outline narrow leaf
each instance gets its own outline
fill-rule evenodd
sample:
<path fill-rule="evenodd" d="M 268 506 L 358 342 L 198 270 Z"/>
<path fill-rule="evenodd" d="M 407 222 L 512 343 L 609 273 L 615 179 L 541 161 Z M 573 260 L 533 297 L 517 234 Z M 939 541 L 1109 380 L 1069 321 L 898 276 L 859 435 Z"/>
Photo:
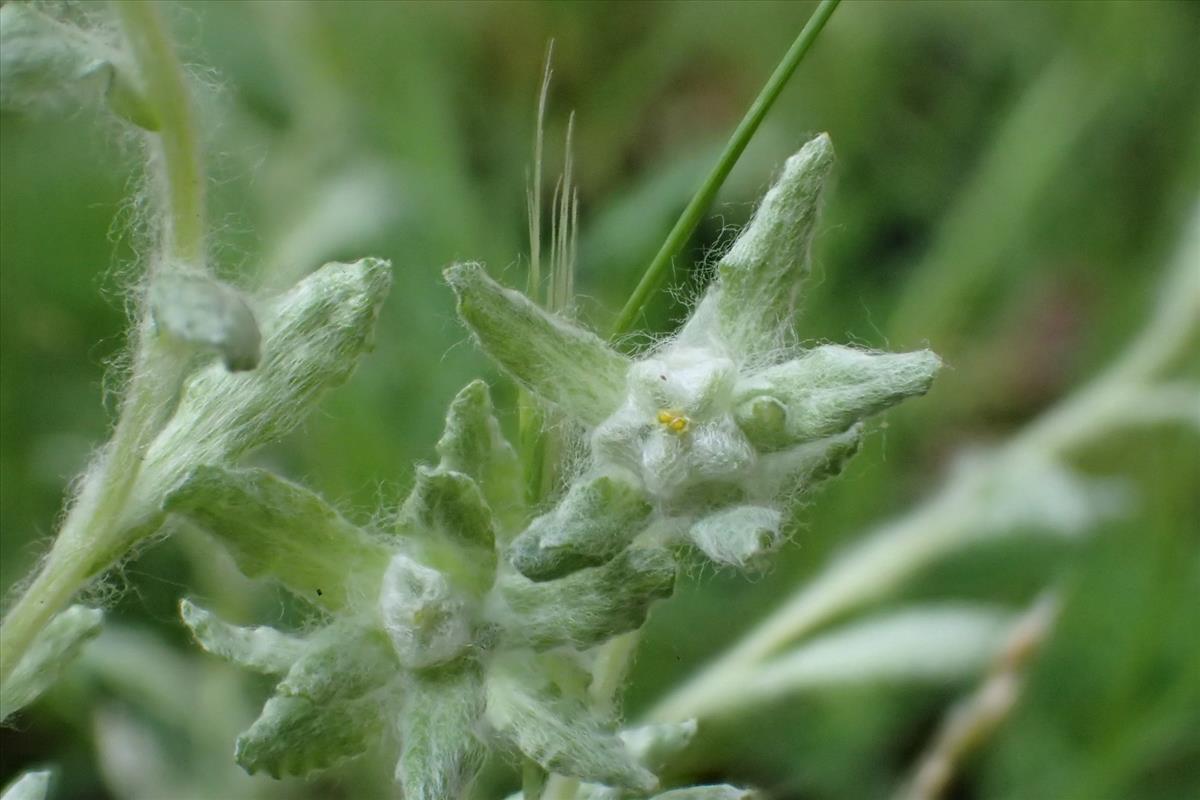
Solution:
<path fill-rule="evenodd" d="M 935 606 L 891 612 L 836 629 L 766 663 L 753 678 L 747 680 L 739 698 L 759 700 L 804 688 L 868 682 L 948 681 L 969 677 L 984 666 L 1002 643 L 1012 621 L 1012 613 L 994 608 L 965 606 Z"/>
<path fill-rule="evenodd" d="M 663 549 L 631 547 L 603 566 L 581 570 L 558 580 L 534 583 L 518 575 L 509 576 L 500 584 L 501 596 L 505 602 L 508 618 L 504 622 L 514 640 L 538 648 L 545 648 L 565 644 L 581 649 L 593 646 L 622 633 L 639 628 L 644 623 L 652 602 L 672 594 L 676 573 L 675 560 Z"/>
<path fill-rule="evenodd" d="M 359 698 L 386 684 L 394 678 L 399 668 L 388 637 L 375 626 L 368 627 L 351 623 L 335 623 L 317 632 L 308 643 L 306 652 L 292 664 L 285 677 L 276 687 L 276 694 L 283 696 L 302 697 L 320 705 L 343 700 Z"/>
<path fill-rule="evenodd" d="M 485 709 L 482 671 L 477 663 L 468 661 L 456 666 L 415 674 L 409 686 L 401 721 L 402 753 L 396 769 L 396 780 L 401 785 L 405 800 L 438 800 L 461 797 L 482 765 L 487 751 L 476 732 Z"/>
<path fill-rule="evenodd" d="M 751 800 L 759 796 L 754 791 L 730 785 L 706 785 L 680 788 L 656 795 L 652 800 Z"/>
<path fill-rule="evenodd" d="M 235 747 L 235 761 L 249 773 L 264 771 L 276 778 L 288 775 L 305 776 L 362 753 L 383 734 L 386 704 L 376 697 L 370 696 L 351 701 L 318 704 L 304 697 L 277 695 L 268 700 L 260 716 L 249 729 L 238 737 Z"/>
<path fill-rule="evenodd" d="M 898 354 L 875 353 L 837 345 L 826 345 L 809 351 L 799 358 L 767 369 L 740 383 L 736 390 L 737 418 L 740 425 L 759 449 L 775 450 L 845 431 L 854 423 L 896 404 L 905 398 L 926 393 L 941 365 L 940 359 L 929 350 Z"/>
<path fill-rule="evenodd" d="M 213 466 L 197 467 L 164 501 L 165 510 L 183 515 L 224 542 L 245 574 L 276 579 L 305 600 L 333 611 L 373 599 L 388 560 L 388 549 L 351 523 L 314 493 L 263 469 L 234 470 Z"/>
<path fill-rule="evenodd" d="M 445 271 L 446 278 L 458 297 L 458 314 L 474 335 L 481 349 L 522 386 L 586 425 L 599 424 L 622 402 L 625 376 L 630 362 L 594 334 L 542 309 L 520 293 L 504 288 L 487 276 L 480 264 L 456 264 Z"/>
<path fill-rule="evenodd" d="M 99 633 L 104 616 L 102 611 L 79 605 L 73 605 L 57 615 L 42 629 L 3 685 L 0 695 L 0 721 L 7 718 L 36 699 L 58 680 L 78 654 L 84 644 Z"/>
<path fill-rule="evenodd" d="M 652 509 L 640 487 L 630 479 L 613 474 L 575 482 L 553 511 L 537 518 L 512 543 L 509 556 L 513 566 L 528 578 L 539 581 L 561 577 L 583 568 L 608 562 L 627 546 L 641 530 Z"/>
<path fill-rule="evenodd" d="M 476 483 L 465 473 L 419 467 L 416 476 L 416 482 L 401 511 L 401 531 L 410 537 L 410 552 L 421 562 L 440 571 L 461 587 L 479 596 L 492 585 L 497 561 L 493 515 Z"/>
<path fill-rule="evenodd" d="M 271 675 L 282 675 L 288 671 L 307 649 L 305 641 L 266 626 L 240 627 L 224 622 L 211 612 L 183 598 L 180 602 L 180 612 L 183 622 L 191 631 L 198 644 L 207 652 L 259 673 Z"/>
<path fill-rule="evenodd" d="M 496 514 L 505 517 L 519 511 L 522 504 L 521 474 L 519 460 L 511 444 L 506 440 L 494 415 L 489 389 L 486 383 L 477 379 L 464 387 L 452 401 L 447 413 L 444 431 L 436 446 L 441 460 L 438 468 L 468 475 L 479 485 L 488 503 Z"/>
<path fill-rule="evenodd" d="M 260 320 L 263 335 L 261 364 L 251 372 L 231 373 L 218 363 L 197 371 L 187 380 L 176 412 L 147 451 L 145 466 L 130 502 L 130 527 L 158 512 L 161 498 L 197 464 L 228 464 L 257 447 L 281 437 L 299 423 L 324 390 L 340 384 L 351 375 L 359 357 L 371 348 L 376 318 L 391 281 L 389 262 L 368 258 L 352 264 L 328 264 L 300 281 L 294 288 L 267 304 Z"/>
<path fill-rule="evenodd" d="M 718 264 L 719 279 L 681 336 L 686 340 L 702 341 L 706 334 L 733 352 L 752 356 L 774 349 L 789 337 L 800 283 L 809 271 L 809 251 L 816 227 L 822 190 L 835 160 L 829 135 L 823 134 L 806 143 L 800 151 L 787 160 L 782 175 L 764 197 L 753 218 Z"/>
<path fill-rule="evenodd" d="M 657 782 L 653 775 L 637 763 L 611 727 L 597 718 L 580 695 L 555 681 L 540 659 L 529 651 L 508 651 L 497 656 L 490 666 L 487 677 L 487 717 L 492 726 L 528 757 L 550 772 L 645 793 L 653 789 Z"/>

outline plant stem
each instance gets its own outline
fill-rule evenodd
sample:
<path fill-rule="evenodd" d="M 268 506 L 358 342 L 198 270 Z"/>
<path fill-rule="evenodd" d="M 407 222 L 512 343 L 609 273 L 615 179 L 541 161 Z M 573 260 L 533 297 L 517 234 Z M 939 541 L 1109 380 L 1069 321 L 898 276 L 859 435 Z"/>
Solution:
<path fill-rule="evenodd" d="M 768 112 L 832 15 L 840 0 L 822 0 L 802 30 L 768 80 L 735 130 L 716 164 L 682 213 L 666 240 L 647 268 L 613 325 L 612 336 L 619 336 L 629 331 L 649 298 L 660 286 L 673 259 L 682 249 L 695 230 L 721 187 Z"/>
<path fill-rule="evenodd" d="M 133 366 L 112 439 L 83 479 L 49 555 L 36 576 L 0 624 L 0 683 L 8 678 L 43 626 L 66 606 L 79 589 L 127 552 L 135 542 L 125 517 L 126 503 L 140 473 L 143 454 L 168 417 L 187 363 L 156 335 L 146 310 L 135 328 Z M 185 78 L 154 3 L 114 2 L 113 7 L 120 18 L 145 96 L 159 123 L 158 133 L 146 135 L 160 171 L 166 218 L 160 244 L 165 259 L 182 267 L 204 270 L 204 186 Z M 148 270 L 153 281 L 154 264 Z"/>
<path fill-rule="evenodd" d="M 1012 625 L 1005 644 L 994 660 L 986 678 L 976 691 L 953 708 L 945 718 L 928 750 L 922 755 L 910 781 L 895 795 L 895 800 L 936 800 L 944 795 L 959 764 L 997 729 L 1015 706 L 1024 682 L 1024 676 L 1029 663 L 1041 648 L 1051 633 L 1059 611 L 1059 603 L 1053 591 L 1038 597 L 1027 611 Z"/>
<path fill-rule="evenodd" d="M 162 160 L 161 175 L 166 184 L 164 194 L 169 223 L 165 226 L 163 247 L 166 258 L 180 261 L 183 265 L 203 269 L 205 265 L 205 189 L 197 135 L 184 73 L 156 4 L 137 0 L 121 0 L 111 3 L 119 19 L 147 101 L 155 111 L 160 124 L 160 135 L 148 137 L 156 157 Z"/>

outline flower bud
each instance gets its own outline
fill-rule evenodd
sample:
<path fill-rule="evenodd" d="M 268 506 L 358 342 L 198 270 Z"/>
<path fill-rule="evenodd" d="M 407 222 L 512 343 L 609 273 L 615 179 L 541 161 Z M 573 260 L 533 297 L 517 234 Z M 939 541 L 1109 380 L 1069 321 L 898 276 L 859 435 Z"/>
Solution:
<path fill-rule="evenodd" d="M 939 358 L 928 350 L 906 353 L 873 353 L 843 346 L 827 345 L 809 351 L 799 358 L 766 369 L 740 382 L 736 390 L 736 417 L 739 425 L 756 447 L 765 450 L 778 450 L 792 445 L 843 432 L 853 423 L 886 409 L 904 398 L 925 393 L 942 364 Z"/>
<path fill-rule="evenodd" d="M 423 565 L 402 554 L 393 557 L 383 578 L 379 603 L 381 621 L 403 666 L 410 669 L 421 669 L 448 662 L 460 656 L 472 643 L 472 627 L 468 604 L 439 571 Z"/>

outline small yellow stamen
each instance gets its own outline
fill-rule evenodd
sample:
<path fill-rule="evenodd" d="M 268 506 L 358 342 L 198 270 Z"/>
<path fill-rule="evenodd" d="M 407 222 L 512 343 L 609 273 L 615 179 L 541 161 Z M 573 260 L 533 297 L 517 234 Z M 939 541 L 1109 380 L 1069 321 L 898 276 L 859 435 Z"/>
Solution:
<path fill-rule="evenodd" d="M 661 409 L 657 414 L 657 421 L 662 424 L 674 433 L 682 433 L 686 431 L 690 423 L 689 418 L 680 411 L 669 409 Z"/>

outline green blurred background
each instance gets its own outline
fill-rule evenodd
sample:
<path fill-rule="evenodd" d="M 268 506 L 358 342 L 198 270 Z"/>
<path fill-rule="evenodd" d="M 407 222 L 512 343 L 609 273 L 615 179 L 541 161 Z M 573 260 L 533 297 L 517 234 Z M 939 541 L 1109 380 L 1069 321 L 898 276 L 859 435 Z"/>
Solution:
<path fill-rule="evenodd" d="M 802 314 L 803 337 L 903 349 L 929 344 L 950 363 L 931 393 L 887 416 L 847 473 L 810 505 L 796 543 L 758 580 L 696 571 L 654 615 L 627 694 L 631 717 L 742 632 L 853 537 L 934 492 L 954 452 L 1003 438 L 1102 367 L 1146 319 L 1159 277 L 1200 197 L 1200 4 L 1185 2 L 846 2 L 834 17 L 743 158 L 661 294 L 644 316 L 644 330 L 667 330 L 784 159 L 814 132 L 829 131 L 839 155 Z M 216 262 L 238 281 L 279 285 L 327 260 L 373 254 L 392 259 L 396 278 L 375 351 L 302 429 L 255 459 L 307 482 L 362 520 L 403 497 L 414 461 L 430 458 L 446 402 L 465 381 L 481 374 L 492 382 L 512 424 L 514 393 L 467 343 L 439 270 L 457 259 L 480 259 L 510 284 L 521 285 L 527 250 L 524 193 L 543 49 L 556 40 L 546 173 L 557 174 L 567 116 L 574 109 L 580 206 L 579 315 L 607 326 L 763 81 L 813 9 L 813 3 L 192 3 L 168 8 L 183 53 L 201 78 Z M 948 597 L 1022 605 L 1052 580 L 1065 586 L 1066 611 L 1014 715 L 955 783 L 953 798 L 1200 798 L 1200 447 L 1194 434 L 1164 429 L 1117 435 L 1089 449 L 1080 465 L 1087 473 L 1127 476 L 1137 494 L 1135 512 L 1070 543 L 1034 534 L 1008 538 L 946 558 L 880 604 Z M 0 586 L 13 587 L 48 545 L 68 482 L 104 438 L 113 403 L 105 364 L 122 350 L 122 278 L 135 262 L 137 151 L 97 114 L 72 113 L 0 116 L 0 403 Z M 268 689 L 190 648 L 174 608 L 186 594 L 243 623 L 302 617 L 277 591 L 245 581 L 207 540 L 187 534 L 145 549 L 91 595 L 111 606 L 114 623 L 64 683 L 0 732 L 0 785 L 30 765 L 58 764 L 57 798 L 371 798 L 388 796 L 389 764 L 374 756 L 312 782 L 244 778 L 232 761 L 232 742 Z M 672 777 L 757 785 L 780 799 L 886 797 L 965 685 L 883 686 L 804 693 L 712 721 Z M 516 786 L 501 762 L 479 784 L 492 797 Z M 1200 375 L 1195 348 L 1181 370 Z"/>

